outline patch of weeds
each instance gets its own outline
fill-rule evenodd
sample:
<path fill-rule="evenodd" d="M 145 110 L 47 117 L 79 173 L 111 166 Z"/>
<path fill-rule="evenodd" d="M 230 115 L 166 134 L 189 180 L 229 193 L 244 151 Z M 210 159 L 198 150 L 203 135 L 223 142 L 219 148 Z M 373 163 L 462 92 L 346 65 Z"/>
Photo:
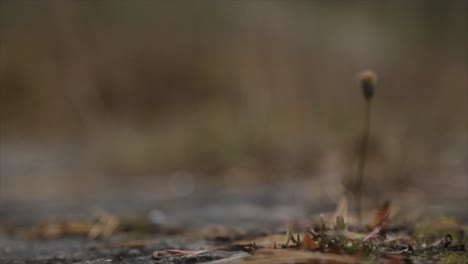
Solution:
<path fill-rule="evenodd" d="M 386 202 L 377 212 L 371 225 L 367 227 L 346 222 L 343 216 L 338 215 L 332 225 L 326 223 L 323 216 L 315 229 L 310 227 L 302 236 L 302 241 L 289 227 L 287 233 L 288 241 L 282 248 L 295 249 L 303 249 L 317 252 L 352 256 L 358 259 L 367 259 L 371 261 L 385 261 L 389 260 L 398 262 L 421 263 L 468 263 L 468 255 L 464 230 L 468 227 L 459 225 L 452 219 L 444 218 L 438 221 L 425 223 L 413 228 L 390 226 L 389 216 L 391 207 L 390 202 Z M 414 235 L 425 238 L 417 240 Z M 354 232 L 349 230 L 362 230 L 366 231 Z M 293 242 L 293 246 L 288 246 L 289 241 Z"/>

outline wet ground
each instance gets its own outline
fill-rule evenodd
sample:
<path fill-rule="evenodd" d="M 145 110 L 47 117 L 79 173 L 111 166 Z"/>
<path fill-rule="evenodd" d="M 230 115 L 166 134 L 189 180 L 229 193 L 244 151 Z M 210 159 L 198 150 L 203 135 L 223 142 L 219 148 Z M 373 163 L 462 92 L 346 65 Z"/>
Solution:
<path fill-rule="evenodd" d="M 4 231 L 0 236 L 0 263 L 31 263 L 35 264 L 90 263 L 187 263 L 215 262 L 220 260 L 233 261 L 248 256 L 249 251 L 242 247 L 211 251 L 200 254 L 177 256 L 169 254 L 161 254 L 156 258 L 152 256 L 154 252 L 168 249 L 197 250 L 229 246 L 235 240 L 248 240 L 252 238 L 274 233 L 285 234 L 286 225 L 297 219 L 311 219 L 306 216 L 334 211 L 336 204 L 325 200 L 311 204 L 292 202 L 289 196 L 270 188 L 262 191 L 237 193 L 221 192 L 197 192 L 183 199 L 162 201 L 141 200 L 133 201 L 129 199 L 121 200 L 111 200 L 88 203 L 38 202 L 34 203 L 4 202 L 0 203 L 0 215 Z M 26 236 L 20 232 L 11 231 L 13 226 L 18 230 L 27 230 L 32 226 L 59 220 L 88 219 L 103 211 L 123 219 L 139 217 L 150 224 L 150 229 L 145 229 L 137 235 L 133 232 L 117 233 L 105 238 L 90 239 L 85 235 L 68 235 L 46 238 L 35 235 Z M 425 214 L 440 214 L 442 209 L 466 224 L 468 219 L 462 207 L 442 205 L 434 205 L 426 210 Z"/>
<path fill-rule="evenodd" d="M 50 203 L 38 202 L 34 203 L 4 202 L 0 204 L 0 218 L 5 231 L 0 236 L 0 263 L 147 263 L 193 263 L 206 262 L 229 258 L 237 258 L 248 254 L 242 248 L 208 252 L 194 256 L 179 256 L 163 255 L 156 259 L 152 257 L 154 251 L 172 249 L 196 250 L 228 245 L 232 239 L 240 239 L 267 234 L 283 227 L 293 217 L 298 216 L 296 208 L 288 206 L 287 200 L 275 193 L 266 191 L 248 194 L 210 193 L 199 193 L 187 199 L 155 202 L 151 201 L 112 200 L 96 202 L 91 204 L 54 202 Z M 93 240 L 84 235 L 70 235 L 47 239 L 35 235 L 27 237 L 11 231 L 13 227 L 17 230 L 28 230 L 32 226 L 65 219 L 88 219 L 102 211 L 115 215 L 122 219 L 139 217 L 151 225 L 151 231 L 145 234 L 120 234 L 116 234 L 103 239 Z M 108 248 L 104 246 L 121 241 L 142 241 L 137 245 Z M 322 210 L 332 209 L 332 204 L 323 204 Z"/>
<path fill-rule="evenodd" d="M 0 263 L 32 263 L 36 264 L 57 263 L 146 263 L 195 263 L 212 261 L 221 259 L 238 257 L 248 254 L 244 251 L 213 251 L 193 256 L 183 256 L 179 257 L 170 255 L 163 255 L 157 258 L 153 258 L 153 252 L 170 248 L 192 248 L 196 245 L 200 246 L 209 243 L 205 241 L 193 242 L 189 244 L 175 241 L 172 237 L 159 237 L 158 242 L 152 243 L 142 246 L 124 246 L 117 248 L 100 248 L 98 243 L 82 237 L 76 238 L 63 238 L 51 240 L 30 240 L 0 239 L 0 246 L 2 249 L 0 257 Z"/>

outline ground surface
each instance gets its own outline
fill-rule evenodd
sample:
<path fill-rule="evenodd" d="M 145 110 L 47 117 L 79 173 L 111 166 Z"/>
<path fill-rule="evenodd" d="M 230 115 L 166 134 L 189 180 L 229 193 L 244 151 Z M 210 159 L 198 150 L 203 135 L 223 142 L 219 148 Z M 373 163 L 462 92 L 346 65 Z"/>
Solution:
<path fill-rule="evenodd" d="M 293 220 L 310 219 L 307 215 L 317 215 L 323 212 L 334 212 L 336 205 L 332 203 L 321 202 L 312 206 L 295 206 L 280 193 L 267 191 L 253 193 L 235 194 L 200 193 L 182 202 L 175 200 L 156 203 L 148 201 L 114 200 L 97 202 L 92 204 L 35 203 L 22 203 L 2 202 L 0 209 L 0 215 L 3 220 L 0 235 L 0 263 L 36 264 L 87 263 L 201 263 L 205 262 L 222 263 L 248 260 L 252 263 L 287 263 L 289 259 L 301 263 L 314 263 L 319 260 L 323 263 L 354 263 L 357 261 L 338 254 L 323 254 L 311 252 L 304 256 L 302 251 L 287 252 L 260 251 L 260 254 L 252 254 L 256 250 L 247 243 L 252 240 L 264 245 L 261 238 L 275 236 L 268 241 L 280 245 L 286 242 L 286 228 Z M 103 235 L 109 227 L 112 229 L 112 221 L 100 220 L 102 215 L 111 216 L 120 222 L 120 228 Z M 465 213 L 455 207 L 452 211 L 458 213 L 457 217 L 466 223 Z M 97 227 L 97 239 L 89 239 L 89 231 Z M 420 260 L 412 258 L 410 263 L 427 263 L 430 259 Z M 168 249 L 189 251 L 167 253 Z M 323 257 L 331 257 L 327 262 Z"/>
<path fill-rule="evenodd" d="M 0 233 L 0 263 L 107 263 L 111 262 L 124 263 L 189 263 L 213 261 L 230 257 L 235 258 L 247 254 L 243 248 L 209 252 L 195 256 L 163 256 L 158 259 L 151 258 L 154 251 L 168 249 L 188 249 L 193 250 L 228 245 L 231 240 L 257 236 L 271 232 L 280 227 L 285 231 L 285 224 L 294 212 L 285 203 L 284 199 L 273 193 L 262 192 L 258 194 L 242 195 L 216 194 L 199 194 L 183 201 L 168 201 L 156 203 L 149 201 L 113 200 L 82 204 L 83 203 L 66 204 L 58 202 L 48 203 L 39 202 L 35 203 L 2 202 L 0 208 L 0 219 L 2 219 L 2 229 Z M 92 217 L 102 213 L 103 208 L 113 215 L 117 215 L 123 219 L 138 219 L 128 225 L 136 232 L 126 232 L 95 240 L 91 239 L 84 233 L 56 235 L 56 223 L 71 222 L 76 220 L 89 222 Z M 121 241 L 143 241 L 137 245 L 106 248 L 102 246 Z M 332 204 L 324 204 L 321 210 L 333 208 Z"/>

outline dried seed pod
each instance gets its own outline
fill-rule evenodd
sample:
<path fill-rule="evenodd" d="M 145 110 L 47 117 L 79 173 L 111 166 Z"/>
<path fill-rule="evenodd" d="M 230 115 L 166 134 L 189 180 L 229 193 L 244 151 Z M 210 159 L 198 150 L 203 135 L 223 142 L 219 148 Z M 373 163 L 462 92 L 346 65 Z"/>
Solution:
<path fill-rule="evenodd" d="M 363 94 L 366 100 L 371 100 L 374 94 L 374 90 L 376 85 L 377 80 L 377 76 L 376 75 L 373 71 L 369 70 L 364 70 L 360 75 L 360 80 Z"/>

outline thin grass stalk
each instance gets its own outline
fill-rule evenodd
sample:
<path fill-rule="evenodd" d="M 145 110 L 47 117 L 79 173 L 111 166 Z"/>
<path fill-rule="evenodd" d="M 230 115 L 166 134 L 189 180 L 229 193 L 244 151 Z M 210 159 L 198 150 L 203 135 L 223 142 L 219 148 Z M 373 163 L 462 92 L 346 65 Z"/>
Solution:
<path fill-rule="evenodd" d="M 359 152 L 359 158 L 357 172 L 357 177 L 355 187 L 355 197 L 356 209 L 359 222 L 362 224 L 362 212 L 363 186 L 365 177 L 366 169 L 366 164 L 368 153 L 368 148 L 370 135 L 371 113 L 371 105 L 372 99 L 374 95 L 374 89 L 376 81 L 376 75 L 371 71 L 365 71 L 361 76 L 362 91 L 365 101 L 364 115 L 364 119 L 362 135 L 360 147 Z"/>

